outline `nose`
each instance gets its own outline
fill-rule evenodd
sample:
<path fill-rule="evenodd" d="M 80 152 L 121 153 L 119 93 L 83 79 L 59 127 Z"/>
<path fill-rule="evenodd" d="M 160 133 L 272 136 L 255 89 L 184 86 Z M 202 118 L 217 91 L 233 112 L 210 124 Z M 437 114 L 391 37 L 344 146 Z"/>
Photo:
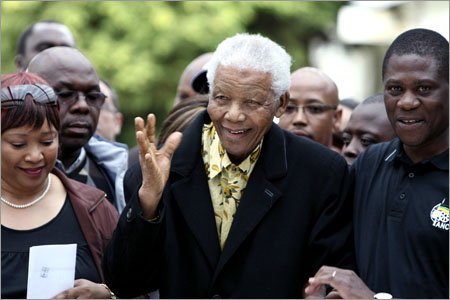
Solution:
<path fill-rule="evenodd" d="M 225 115 L 225 119 L 231 122 L 241 122 L 245 120 L 245 115 L 240 106 L 238 103 L 231 103 Z"/>
<path fill-rule="evenodd" d="M 355 137 L 351 139 L 349 144 L 344 146 L 342 151 L 344 156 L 348 163 L 349 161 L 352 162 L 362 151 L 361 147 L 358 144 L 360 143 L 356 140 L 359 140 Z"/>
<path fill-rule="evenodd" d="M 301 125 L 306 126 L 308 123 L 307 117 L 303 109 L 304 108 L 299 107 L 297 111 L 294 115 L 293 120 L 293 124 L 296 125 Z"/>
<path fill-rule="evenodd" d="M 80 112 L 85 113 L 89 112 L 89 105 L 86 100 L 86 97 L 82 92 L 78 91 L 77 99 L 76 99 L 75 103 L 71 106 L 71 110 Z"/>
<path fill-rule="evenodd" d="M 39 146 L 35 145 L 37 146 L 30 146 L 29 151 L 26 155 L 25 158 L 26 161 L 29 162 L 33 163 L 37 163 L 43 159 L 43 155 L 41 150 Z"/>
<path fill-rule="evenodd" d="M 405 110 L 411 110 L 415 109 L 420 106 L 420 102 L 417 98 L 413 92 L 409 91 L 406 91 L 397 102 L 397 106 L 402 109 Z"/>

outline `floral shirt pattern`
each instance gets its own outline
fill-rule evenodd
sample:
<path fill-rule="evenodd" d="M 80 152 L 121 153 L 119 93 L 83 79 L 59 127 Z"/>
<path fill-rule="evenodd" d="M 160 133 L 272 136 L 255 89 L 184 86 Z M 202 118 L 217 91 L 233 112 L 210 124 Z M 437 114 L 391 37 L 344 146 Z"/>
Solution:
<path fill-rule="evenodd" d="M 263 141 L 261 141 L 248 157 L 237 166 L 232 163 L 221 143 L 218 135 L 212 122 L 209 124 L 204 124 L 202 131 L 202 155 L 205 166 L 205 170 L 208 178 L 208 183 L 213 206 L 219 239 L 221 248 L 223 249 L 235 214 L 251 173 L 259 157 Z"/>

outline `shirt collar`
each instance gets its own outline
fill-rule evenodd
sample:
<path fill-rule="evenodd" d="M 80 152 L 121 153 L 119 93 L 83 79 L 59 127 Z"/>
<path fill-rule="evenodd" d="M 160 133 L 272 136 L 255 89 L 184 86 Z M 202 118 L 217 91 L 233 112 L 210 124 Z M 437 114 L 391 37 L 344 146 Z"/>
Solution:
<path fill-rule="evenodd" d="M 66 170 L 64 167 L 64 166 L 60 160 L 57 160 L 57 162 L 61 170 L 63 170 L 65 174 L 69 174 L 71 173 L 81 165 L 86 157 L 86 152 L 84 148 L 82 147 L 79 155 L 72 165 Z"/>
<path fill-rule="evenodd" d="M 397 137 L 393 144 L 394 147 L 390 149 L 392 149 L 386 157 L 384 161 L 389 161 L 393 159 L 396 162 L 401 163 L 408 166 L 422 165 L 430 164 L 441 170 L 449 170 L 449 149 L 437 155 L 427 159 L 425 159 L 415 164 L 412 161 L 407 155 L 403 148 L 403 145 Z"/>
<path fill-rule="evenodd" d="M 229 167 L 234 165 L 229 158 L 227 151 L 223 147 L 221 143 L 218 135 L 212 122 L 209 124 L 204 124 L 203 129 L 202 142 L 203 146 L 202 146 L 204 153 L 205 151 L 206 158 L 204 162 L 207 163 L 209 178 L 211 179 L 218 175 L 225 169 Z M 263 141 L 263 138 L 249 156 L 237 166 L 244 175 L 248 174 L 251 166 L 251 162 L 253 162 L 257 160 L 260 154 Z"/>

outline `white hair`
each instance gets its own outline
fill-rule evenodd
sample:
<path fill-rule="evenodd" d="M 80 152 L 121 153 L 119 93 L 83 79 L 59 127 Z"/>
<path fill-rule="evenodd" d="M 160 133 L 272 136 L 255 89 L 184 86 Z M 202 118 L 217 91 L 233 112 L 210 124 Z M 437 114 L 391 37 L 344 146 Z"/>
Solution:
<path fill-rule="evenodd" d="M 291 80 L 290 68 L 291 66 L 291 56 L 285 50 L 285 49 L 271 40 L 258 34 L 245 34 L 237 34 L 234 36 L 226 39 L 219 44 L 211 59 L 205 67 L 207 68 L 207 79 L 211 91 L 214 82 L 216 71 L 219 65 L 236 68 L 240 70 L 255 70 L 270 74 L 272 82 L 272 90 L 275 95 L 276 100 L 289 89 Z"/>

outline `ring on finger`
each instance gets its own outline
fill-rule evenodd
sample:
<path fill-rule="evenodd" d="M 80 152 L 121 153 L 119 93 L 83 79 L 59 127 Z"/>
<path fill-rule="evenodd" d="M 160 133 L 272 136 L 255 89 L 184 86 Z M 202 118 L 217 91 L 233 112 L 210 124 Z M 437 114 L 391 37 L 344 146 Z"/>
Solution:
<path fill-rule="evenodd" d="M 333 271 L 332 276 L 333 280 L 334 279 L 336 275 L 336 271 L 337 270 Z"/>

